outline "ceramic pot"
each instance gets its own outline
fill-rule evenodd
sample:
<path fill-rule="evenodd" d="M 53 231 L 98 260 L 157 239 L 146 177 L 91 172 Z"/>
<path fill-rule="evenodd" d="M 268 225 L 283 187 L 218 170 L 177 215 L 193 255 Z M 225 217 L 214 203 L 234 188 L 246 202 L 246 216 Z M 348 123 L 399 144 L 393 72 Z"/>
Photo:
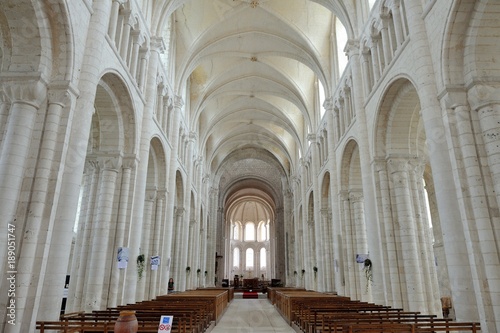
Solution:
<path fill-rule="evenodd" d="M 129 310 L 123 310 L 125 311 L 120 311 L 120 313 L 119 317 L 118 317 L 114 327 L 114 332 L 117 333 L 136 333 L 138 329 L 138 323 L 137 319 L 135 315 L 135 311 Z"/>

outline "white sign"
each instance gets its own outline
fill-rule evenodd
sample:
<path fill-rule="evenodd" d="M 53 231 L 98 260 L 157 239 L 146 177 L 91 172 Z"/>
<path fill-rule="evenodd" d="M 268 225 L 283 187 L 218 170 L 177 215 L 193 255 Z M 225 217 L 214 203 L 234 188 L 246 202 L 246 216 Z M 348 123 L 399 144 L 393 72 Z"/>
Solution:
<path fill-rule="evenodd" d="M 160 321 L 158 332 L 159 333 L 170 333 L 171 331 L 173 320 L 173 316 L 161 316 Z"/>

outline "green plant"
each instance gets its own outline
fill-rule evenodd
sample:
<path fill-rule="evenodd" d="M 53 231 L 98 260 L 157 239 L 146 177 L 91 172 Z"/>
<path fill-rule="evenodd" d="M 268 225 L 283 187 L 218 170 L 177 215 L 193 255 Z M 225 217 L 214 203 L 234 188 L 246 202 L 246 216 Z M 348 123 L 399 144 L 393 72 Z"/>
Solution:
<path fill-rule="evenodd" d="M 293 273 L 295 275 L 297 275 L 297 271 L 295 269 Z"/>
<path fill-rule="evenodd" d="M 186 273 L 190 273 L 191 268 L 189 267 L 191 266 L 187 266 L 186 269 Z"/>
<path fill-rule="evenodd" d="M 318 270 L 318 269 L 315 265 L 313 268 L 313 270 L 316 274 Z"/>
<path fill-rule="evenodd" d="M 143 254 L 139 254 L 136 261 L 137 265 L 137 271 L 139 280 L 142 279 L 143 274 L 145 266 L 145 255 Z"/>
<path fill-rule="evenodd" d="M 364 265 L 363 270 L 365 274 L 366 280 L 366 292 L 368 292 L 369 287 L 373 282 L 373 278 L 372 263 L 370 259 L 365 259 L 364 261 Z"/>
<path fill-rule="evenodd" d="M 208 272 L 206 270 L 204 273 L 206 277 L 208 273 Z"/>
<path fill-rule="evenodd" d="M 197 271 L 197 275 L 199 275 L 201 271 L 202 270 L 198 268 Z"/>
<path fill-rule="evenodd" d="M 302 275 L 304 275 L 306 271 L 304 270 L 306 269 L 302 269 L 301 273 L 302 271 Z"/>

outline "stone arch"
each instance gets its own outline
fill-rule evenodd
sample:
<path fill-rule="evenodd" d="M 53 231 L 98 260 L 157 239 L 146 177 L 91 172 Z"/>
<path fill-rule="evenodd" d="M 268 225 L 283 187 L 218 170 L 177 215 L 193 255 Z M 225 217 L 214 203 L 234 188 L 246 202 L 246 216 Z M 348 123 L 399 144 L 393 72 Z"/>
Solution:
<path fill-rule="evenodd" d="M 70 17 L 66 2 L 55 0 L 53 1 L 21 2 L 3 2 L 0 6 L 0 43 L 1 54 L 0 71 L 22 71 L 43 73 L 43 77 L 59 80 L 72 80 L 74 75 L 74 53 Z M 30 48 L 29 52 L 25 51 L 28 44 Z"/>
<path fill-rule="evenodd" d="M 94 105 L 95 109 L 93 116 L 91 133 L 88 148 L 89 153 L 100 151 L 114 151 L 126 154 L 131 154 L 135 152 L 136 148 L 136 134 L 138 130 L 135 125 L 135 115 L 131 98 L 127 88 L 121 79 L 113 73 L 108 73 L 103 75 L 97 87 Z"/>
<path fill-rule="evenodd" d="M 358 143 L 352 138 L 346 144 L 342 156 L 340 171 L 340 177 L 341 221 L 340 225 L 342 237 L 342 243 L 345 253 L 342 261 L 345 266 L 346 282 L 345 293 L 351 297 L 359 299 L 366 299 L 370 290 L 365 288 L 364 276 L 360 270 L 356 261 L 357 255 L 366 255 L 369 251 L 367 242 L 362 181 L 360 155 Z"/>
<path fill-rule="evenodd" d="M 186 283 L 184 262 L 181 261 L 183 248 L 185 250 L 185 245 L 183 242 L 183 233 L 185 221 L 185 212 L 184 201 L 185 183 L 181 171 L 177 170 L 175 174 L 175 192 L 173 196 L 174 200 L 174 209 L 172 219 L 173 222 L 172 235 L 178 235 L 172 238 L 172 250 L 171 273 L 175 276 L 174 280 L 178 281 L 179 286 L 178 290 L 184 290 Z"/>
<path fill-rule="evenodd" d="M 333 247 L 334 240 L 333 239 L 333 230 L 332 207 L 331 178 L 330 172 L 328 170 L 323 176 L 321 184 L 321 194 L 320 201 L 321 205 L 320 207 L 321 213 L 322 229 L 321 236 L 322 238 L 321 243 L 323 244 L 322 249 L 323 253 L 318 264 L 319 267 L 323 267 L 322 271 L 319 275 L 324 275 L 323 290 L 336 290 L 335 285 L 335 276 L 333 268 L 333 258 L 335 255 Z M 326 278 L 329 276 L 334 278 Z"/>
<path fill-rule="evenodd" d="M 316 252 L 317 248 L 316 235 L 316 228 L 318 223 L 315 219 L 315 208 L 314 191 L 311 190 L 307 196 L 307 219 L 305 222 L 305 228 L 307 228 L 306 234 L 307 236 L 307 241 L 306 246 L 308 246 L 307 252 L 304 253 L 304 268 L 306 271 L 306 286 L 311 287 L 313 282 L 311 273 L 314 266 L 317 266 L 317 257 Z"/>
<path fill-rule="evenodd" d="M 161 141 L 158 137 L 151 138 L 147 168 L 146 189 L 142 230 L 142 236 L 141 247 L 147 258 L 150 256 L 156 256 L 162 254 L 162 248 L 160 239 L 164 226 L 166 202 L 166 160 L 164 148 Z M 138 281 L 139 286 L 136 290 L 140 293 L 136 299 L 146 299 L 153 298 L 160 293 L 160 289 L 162 284 L 160 280 L 160 270 L 146 270 L 145 278 Z M 164 269 L 161 265 L 159 269 Z"/>
<path fill-rule="evenodd" d="M 123 296 L 118 290 L 120 282 L 116 281 L 116 267 L 112 265 L 104 265 L 104 262 L 114 262 L 114 252 L 107 249 L 125 245 L 131 222 L 130 215 L 122 213 L 131 210 L 131 202 L 119 193 L 126 192 L 131 188 L 121 188 L 130 183 L 135 165 L 135 133 L 137 132 L 132 101 L 121 78 L 113 73 L 106 73 L 101 78 L 96 88 L 96 94 L 86 157 L 86 162 L 80 193 L 81 207 L 78 218 L 78 228 L 71 274 L 74 282 L 72 292 L 75 296 L 70 307 L 90 310 L 106 306 L 113 306 L 121 302 Z M 89 276 L 94 283 L 87 283 Z M 115 283 L 111 284 L 112 279 Z"/>
<path fill-rule="evenodd" d="M 427 217 L 427 203 L 424 198 L 424 178 L 432 179 L 426 140 L 426 134 L 421 115 L 420 97 L 414 84 L 407 78 L 396 78 L 386 90 L 374 125 L 375 141 L 375 160 L 377 164 L 379 189 L 382 186 L 387 188 L 386 194 L 380 199 L 390 205 L 390 211 L 385 207 L 380 207 L 382 224 L 382 241 L 386 245 L 383 251 L 386 258 L 395 258 L 387 263 L 384 273 L 391 282 L 391 290 L 387 290 L 388 300 L 396 306 L 402 306 L 409 309 L 434 313 L 439 313 L 439 293 L 437 281 L 437 273 L 434 263 L 434 254 Z M 403 269 L 397 270 L 397 262 L 404 262 Z"/>

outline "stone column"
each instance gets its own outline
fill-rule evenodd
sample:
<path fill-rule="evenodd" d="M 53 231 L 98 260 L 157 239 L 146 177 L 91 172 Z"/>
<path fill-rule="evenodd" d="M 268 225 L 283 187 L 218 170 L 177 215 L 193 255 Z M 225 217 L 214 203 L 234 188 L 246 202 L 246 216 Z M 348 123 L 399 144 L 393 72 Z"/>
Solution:
<path fill-rule="evenodd" d="M 110 17 L 108 30 L 108 34 L 112 42 L 115 43 L 115 39 L 116 33 L 119 14 L 120 5 L 125 1 L 121 0 L 113 0 Z"/>
<path fill-rule="evenodd" d="M 392 17 L 393 17 L 395 33 L 397 45 L 396 48 L 399 48 L 402 44 L 403 43 L 405 38 L 403 33 L 403 29 L 401 13 L 401 5 L 400 0 L 394 0 L 392 6 Z"/>
<path fill-rule="evenodd" d="M 171 262 L 169 269 L 162 270 L 162 283 L 166 283 L 173 275 L 171 274 L 173 258 L 173 234 L 175 218 L 176 192 L 176 175 L 178 164 L 178 131 L 180 124 L 181 114 L 181 110 L 184 104 L 180 97 L 176 96 L 175 98 L 172 119 L 171 147 L 172 147 L 168 163 L 168 178 L 167 176 L 168 183 L 167 198 L 165 227 L 163 234 L 163 254 L 166 260 Z"/>
<path fill-rule="evenodd" d="M 371 43 L 370 48 L 372 60 L 373 74 L 373 78 L 375 83 L 376 82 L 380 79 L 381 73 L 383 71 L 383 67 L 380 61 L 378 53 L 379 52 L 378 47 L 381 40 L 378 36 L 372 36 L 371 39 Z"/>
<path fill-rule="evenodd" d="M 367 241 L 364 207 L 363 202 L 363 193 L 360 191 L 351 190 L 349 193 L 349 202 L 350 204 L 353 229 L 353 243 L 354 255 L 361 254 L 368 254 Z M 370 281 L 366 281 L 366 276 L 365 278 L 364 273 L 360 268 L 360 264 L 358 264 L 355 273 L 357 281 L 356 295 L 356 299 L 361 299 L 367 301 L 371 301 L 371 285 Z M 368 295 L 365 297 L 362 295 Z"/>
<path fill-rule="evenodd" d="M 136 78 L 136 81 L 138 81 L 137 75 L 137 71 L 139 60 L 139 52 L 141 45 L 144 41 L 144 37 L 141 36 L 139 31 L 132 31 L 131 36 L 132 34 L 132 48 L 130 56 L 130 61 L 128 61 L 128 65 L 130 70 L 130 73 L 132 77 Z"/>
<path fill-rule="evenodd" d="M 84 174 L 84 181 L 82 186 L 83 194 L 81 204 L 80 216 L 77 217 L 78 221 L 78 228 L 76 240 L 74 248 L 73 260 L 70 274 L 71 278 L 68 293 L 66 308 L 67 312 L 74 312 L 80 310 L 83 306 L 83 297 L 85 278 L 85 274 L 89 259 L 88 257 L 90 245 L 90 238 L 94 220 L 93 221 L 94 214 L 99 176 L 99 166 L 97 160 L 89 158 L 86 163 Z"/>
<path fill-rule="evenodd" d="M 115 235 L 115 240 L 113 250 L 116 255 L 119 247 L 126 247 L 127 242 L 126 237 L 129 226 L 132 222 L 130 217 L 131 207 L 129 200 L 131 196 L 131 186 L 132 174 L 136 167 L 138 161 L 133 157 L 124 157 L 122 165 L 121 189 L 120 193 L 119 206 Z M 111 282 L 109 287 L 108 306 L 113 307 L 122 304 L 123 296 L 123 290 L 125 274 L 125 269 L 119 269 L 116 258 L 112 261 L 112 271 Z M 133 263 L 130 257 L 128 265 L 133 265 Z"/>
<path fill-rule="evenodd" d="M 148 61 L 150 56 L 149 52 L 146 51 L 141 54 L 140 60 L 140 64 L 138 78 L 136 75 L 136 79 L 138 84 L 139 89 L 143 92 L 144 92 L 146 81 L 146 77 L 148 65 Z"/>
<path fill-rule="evenodd" d="M 373 74 L 370 74 L 370 63 L 369 59 L 370 55 L 369 54 L 369 50 L 365 48 L 362 52 L 361 55 L 361 64 L 362 68 L 363 78 L 361 81 L 363 85 L 364 93 L 365 96 L 368 96 L 370 94 L 374 80 L 372 77 Z"/>
<path fill-rule="evenodd" d="M 415 80 L 415 85 L 419 95 L 427 98 L 420 98 L 422 119 L 427 137 L 427 147 L 436 193 L 442 230 L 445 235 L 444 242 L 452 291 L 454 295 L 454 303 L 457 316 L 457 320 L 474 321 L 479 321 L 478 308 L 481 308 L 474 293 L 474 285 L 471 276 L 476 271 L 464 270 L 462 264 L 465 258 L 472 258 L 467 254 L 468 250 L 463 244 L 468 244 L 466 237 L 467 231 L 462 224 L 466 218 L 459 215 L 463 210 L 456 197 L 462 190 L 457 183 L 452 172 L 453 168 L 450 153 L 451 146 L 447 145 L 447 139 L 444 134 L 447 126 L 443 122 L 441 108 L 436 97 L 439 95 L 436 85 L 435 69 L 430 51 L 428 36 L 428 31 L 422 18 L 423 9 L 420 3 L 409 1 L 404 1 L 407 16 L 410 37 L 414 52 L 414 61 L 413 68 L 419 68 Z M 475 266 L 471 262 L 471 267 Z"/>
<path fill-rule="evenodd" d="M 335 150 L 337 141 L 335 138 L 338 134 L 336 133 L 336 114 L 331 99 L 325 101 L 324 105 L 327 114 L 328 152 L 328 167 L 330 171 L 330 196 L 329 201 L 330 215 L 328 223 L 328 227 L 331 238 L 330 242 L 331 246 L 330 250 L 331 252 L 330 258 L 331 266 L 329 281 L 331 285 L 329 290 L 332 290 L 342 294 L 344 285 L 341 267 L 342 257 L 340 240 L 342 232 L 341 219 L 338 197 L 337 196 L 339 189 L 337 178 L 338 176 Z"/>
<path fill-rule="evenodd" d="M 19 326 L 23 320 L 23 327 L 28 330 L 29 322 L 25 325 L 23 316 L 27 300 L 25 295 L 21 294 L 23 290 L 21 282 L 26 286 L 30 286 L 29 275 L 29 266 L 23 271 L 24 263 L 19 261 L 25 251 L 23 239 L 28 239 L 26 247 L 30 253 L 26 254 L 27 258 L 32 258 L 36 255 L 29 244 L 30 242 L 31 229 L 29 225 L 25 226 L 20 214 L 18 204 L 25 173 L 28 166 L 28 159 L 38 110 L 46 97 L 46 84 L 39 77 L 17 78 L 13 77 L 9 78 L 3 77 L 2 89 L 10 102 L 10 110 L 0 153 L 0 209 L 4 230 L 0 235 L 0 243 L 5 246 L 0 247 L 0 261 L 2 269 L 9 268 L 8 273 L 16 276 L 17 291 L 16 298 L 16 322 Z M 0 330 L 4 327 L 7 306 L 11 300 L 8 296 L 9 282 L 5 277 L 0 283 L 0 313 L 1 317 Z M 7 266 L 8 234 L 10 235 L 10 241 L 15 240 L 17 260 L 14 264 Z M 6 329 L 11 329 L 15 326 L 8 324 Z"/>
<path fill-rule="evenodd" d="M 382 22 L 382 27 L 381 31 L 382 39 L 382 43 L 384 59 L 385 66 L 388 66 L 392 60 L 391 38 L 390 37 L 388 30 L 389 22 L 389 18 L 386 14 L 381 16 Z"/>
<path fill-rule="evenodd" d="M 346 129 L 345 120 L 345 112 L 344 108 L 343 99 L 344 98 L 340 97 L 336 100 L 336 108 L 338 111 L 338 115 L 339 127 L 340 137 L 342 137 L 345 133 Z"/>
<path fill-rule="evenodd" d="M 187 266 L 191 266 L 192 273 L 187 281 L 186 289 L 191 289 L 196 288 L 197 284 L 195 279 L 197 278 L 196 272 L 199 266 L 198 261 L 198 256 L 195 252 L 195 246 L 198 240 L 196 237 L 197 222 L 196 219 L 190 219 L 188 226 L 188 243 L 186 243 L 187 247 L 186 251 L 187 255 Z M 225 258 L 228 258 L 227 254 Z"/>
<path fill-rule="evenodd" d="M 367 236 L 368 252 L 374 267 L 381 267 L 380 256 L 382 243 L 380 237 L 379 226 L 376 219 L 377 214 L 375 200 L 375 193 L 373 176 L 373 172 L 371 166 L 371 141 L 368 136 L 367 118 L 364 107 L 365 96 L 361 93 L 363 85 L 361 71 L 361 65 L 359 62 L 359 44 L 355 41 L 350 41 L 347 48 L 351 63 L 352 77 L 353 106 L 356 111 L 356 123 L 358 127 L 359 141 L 358 140 L 362 182 L 366 228 Z M 385 299 L 382 284 L 382 273 L 375 269 L 373 272 L 373 282 L 372 295 L 374 303 L 380 303 Z"/>
<path fill-rule="evenodd" d="M 91 119 L 97 84 L 101 70 L 100 64 L 102 51 L 101 42 L 105 37 L 109 20 L 109 12 L 111 5 L 110 1 L 96 0 L 93 4 L 93 14 L 81 12 L 82 17 L 92 17 L 88 28 L 86 48 L 81 63 L 74 65 L 82 68 L 78 89 L 80 94 L 76 102 L 76 111 L 73 105 L 62 114 L 69 119 L 64 133 L 60 133 L 58 137 L 64 141 L 58 160 L 60 164 L 56 171 L 58 180 L 52 184 L 55 195 L 50 205 L 49 237 L 43 250 L 39 252 L 44 258 L 40 276 L 44 276 L 43 285 L 37 284 L 36 297 L 40 297 L 40 302 L 46 302 L 50 305 L 40 303 L 39 312 L 35 310 L 30 314 L 25 314 L 27 327 L 16 326 L 16 330 L 27 331 L 34 330 L 34 315 L 39 320 L 52 320 L 58 317 L 60 301 L 55 305 L 53 300 L 62 296 L 61 286 L 68 271 L 68 264 L 70 253 L 64 249 L 70 248 L 72 240 L 72 234 L 82 178 Z M 53 84 L 69 85 L 65 82 L 54 82 Z M 27 123 L 23 123 L 22 127 L 26 129 Z M 52 275 L 44 274 L 49 271 Z"/>
<path fill-rule="evenodd" d="M 440 300 L 435 296 L 439 294 L 439 290 L 435 265 L 435 258 L 432 246 L 432 239 L 430 233 L 430 222 L 427 217 L 427 203 L 425 199 L 425 188 L 423 178 L 426 162 L 425 160 L 415 158 L 410 160 L 409 179 L 411 183 L 411 193 L 413 200 L 415 215 L 415 220 L 417 224 L 417 232 L 419 251 L 421 255 L 421 268 L 423 285 L 428 288 L 424 288 L 424 297 L 428 308 L 427 313 L 436 314 L 442 313 Z"/>
<path fill-rule="evenodd" d="M 138 277 L 135 299 L 139 301 L 151 299 L 146 291 L 149 289 L 150 262 L 151 251 L 150 246 L 152 225 L 153 215 L 155 208 L 156 194 L 156 187 L 146 188 L 146 192 L 143 211 L 142 232 L 142 237 L 139 254 L 143 254 L 145 257 L 144 269 L 141 276 Z"/>
<path fill-rule="evenodd" d="M 343 225 L 343 238 L 344 252 L 343 259 L 345 267 L 346 273 L 345 287 L 347 295 L 353 298 L 357 297 L 356 296 L 356 274 L 355 269 L 356 269 L 354 248 L 353 239 L 353 229 L 351 217 L 351 209 L 349 201 L 349 197 L 347 191 L 341 191 L 339 194 L 339 201 L 341 206 Z"/>
<path fill-rule="evenodd" d="M 292 205 L 293 196 L 289 188 L 288 182 L 284 188 L 283 192 L 284 202 L 283 207 L 285 226 L 284 230 L 286 235 L 285 244 L 285 259 L 286 281 L 285 286 L 289 286 L 291 273 L 295 269 L 293 264 L 295 255 L 296 255 L 294 245 L 291 239 L 293 234 L 295 234 L 293 222 Z M 266 272 L 266 279 L 272 277 L 268 274 L 269 270 L 270 262 L 268 261 Z M 273 257 L 268 249 L 267 251 L 270 256 L 269 260 Z M 267 225 L 269 229 L 272 226 Z"/>
<path fill-rule="evenodd" d="M 98 157 L 101 171 L 99 182 L 99 190 L 95 220 L 91 237 L 91 247 L 89 264 L 87 274 L 88 278 L 86 282 L 84 299 L 85 299 L 84 310 L 88 311 L 101 309 L 107 307 L 107 290 L 104 289 L 107 276 L 108 267 L 106 267 L 110 260 L 108 248 L 109 248 L 110 232 L 112 229 L 112 213 L 118 170 L 121 166 L 121 156 L 112 157 L 108 156 Z"/>
<path fill-rule="evenodd" d="M 393 224 L 392 209 L 389 180 L 387 173 L 387 163 L 384 159 L 374 160 L 375 182 L 378 186 L 377 201 L 379 204 L 379 223 L 381 226 L 381 239 L 384 245 L 384 249 L 381 253 L 381 264 L 380 268 L 382 272 L 383 284 L 385 299 L 385 304 L 398 308 L 403 308 L 403 303 L 400 290 L 402 288 L 399 276 L 398 255 Z"/>
<path fill-rule="evenodd" d="M 119 50 L 121 58 L 126 62 L 129 49 L 129 43 L 130 35 L 132 28 L 132 24 L 131 11 L 129 10 L 124 10 L 123 13 L 123 23 L 121 39 L 119 47 Z"/>
<path fill-rule="evenodd" d="M 477 232 L 470 232 L 471 247 L 469 254 L 476 298 L 478 305 L 479 314 L 483 322 L 487 323 L 489 332 L 494 332 L 500 330 L 500 287 L 492 287 L 500 285 L 500 251 L 498 247 L 500 235 L 500 219 L 496 211 L 500 205 L 500 161 L 500 90 L 499 86 L 475 84 L 468 92 L 468 99 L 473 111 L 478 112 L 471 118 L 479 120 L 478 128 L 474 131 L 476 136 L 481 136 L 484 147 L 481 155 L 486 155 L 487 167 L 482 162 L 483 168 L 480 177 L 478 172 L 474 173 L 472 167 L 470 174 L 470 183 L 474 185 L 471 189 L 471 204 L 475 210 L 475 222 L 469 228 Z M 468 163 L 469 166 L 477 161 L 477 157 Z M 491 179 L 492 185 L 481 183 L 489 181 L 486 179 Z M 485 286 L 484 281 L 488 281 L 489 288 Z M 484 191 L 489 195 L 484 199 Z"/>
<path fill-rule="evenodd" d="M 332 218 L 330 209 L 322 208 L 321 211 L 321 247 L 323 248 L 323 252 L 324 258 L 320 264 L 319 262 L 319 273 L 317 274 L 321 276 L 322 285 L 320 291 L 333 291 L 333 287 L 332 278 L 334 276 L 334 272 L 332 268 L 333 261 L 331 248 L 334 242 L 331 236 L 329 225 L 331 222 Z"/>
<path fill-rule="evenodd" d="M 187 278 L 186 273 L 187 261 L 187 257 L 185 253 L 187 254 L 187 249 L 188 243 L 185 238 L 187 238 L 185 234 L 187 233 L 185 224 L 186 209 L 180 207 L 176 208 L 175 217 L 175 223 L 177 232 L 175 234 L 176 239 L 174 252 L 175 254 L 174 258 L 175 260 L 174 266 L 176 269 L 174 273 L 176 277 L 176 283 L 180 291 L 186 290 L 186 284 Z"/>
<path fill-rule="evenodd" d="M 323 231 L 323 225 L 320 212 L 321 205 L 319 199 L 321 191 L 319 189 L 317 174 L 319 170 L 319 144 L 317 135 L 313 134 L 309 134 L 308 139 L 310 143 L 311 155 L 311 168 L 310 172 L 313 176 L 313 212 L 313 216 L 309 217 L 313 227 L 313 233 L 314 237 L 311 244 L 312 250 L 311 254 L 314 254 L 314 260 L 311 256 L 309 271 L 314 267 L 325 267 L 325 248 L 321 242 Z M 321 273 L 319 276 L 311 275 L 316 281 L 313 282 L 318 282 L 316 286 L 317 290 L 323 290 L 323 279 Z M 323 269 L 322 268 L 324 274 L 324 268 Z"/>
<path fill-rule="evenodd" d="M 19 260 L 26 271 L 18 270 L 19 277 L 17 282 L 21 285 L 17 291 L 18 303 L 22 303 L 26 295 L 25 309 L 26 309 L 23 327 L 34 326 L 29 317 L 35 314 L 43 316 L 54 315 L 55 311 L 46 306 L 39 306 L 43 304 L 60 304 L 62 299 L 61 285 L 67 275 L 67 270 L 60 262 L 68 263 L 71 250 L 71 243 L 67 241 L 73 236 L 72 230 L 74 226 L 57 227 L 57 216 L 53 210 L 53 205 L 57 205 L 59 200 L 58 195 L 61 184 L 59 176 L 63 168 L 60 161 L 65 150 L 59 139 L 63 135 L 67 134 L 67 124 L 68 118 L 64 115 L 71 112 L 76 95 L 74 88 L 67 82 L 57 82 L 49 85 L 48 104 L 41 143 L 28 211 L 30 212 L 27 218 L 25 226 L 25 235 L 31 235 L 23 239 L 22 248 Z M 18 316 L 23 317 L 19 310 Z M 58 248 L 54 252 L 52 248 Z"/>
<path fill-rule="evenodd" d="M 152 239 L 151 252 L 151 256 L 160 256 L 160 265 L 157 270 L 151 270 L 150 274 L 150 278 L 149 293 L 151 299 L 164 293 L 160 292 L 162 285 L 166 285 L 168 281 L 161 281 L 160 277 L 161 271 L 166 264 L 166 260 L 161 255 L 161 239 L 162 231 L 164 227 L 164 205 L 166 194 L 166 189 L 160 189 L 157 191 L 156 210 L 154 220 L 154 229 L 152 230 L 152 234 L 151 241 Z"/>
<path fill-rule="evenodd" d="M 419 311 L 425 314 L 428 310 L 425 303 L 424 296 L 423 283 L 421 273 L 421 262 L 419 254 L 415 216 L 412 205 L 412 199 L 410 191 L 411 186 L 408 171 L 408 159 L 390 159 L 388 163 L 390 170 L 393 189 L 394 193 L 393 198 L 395 202 L 393 218 L 398 222 L 395 222 L 398 227 L 397 232 L 399 236 L 400 248 L 404 262 L 403 271 L 403 278 L 406 282 L 406 292 L 408 299 L 409 311 Z"/>

